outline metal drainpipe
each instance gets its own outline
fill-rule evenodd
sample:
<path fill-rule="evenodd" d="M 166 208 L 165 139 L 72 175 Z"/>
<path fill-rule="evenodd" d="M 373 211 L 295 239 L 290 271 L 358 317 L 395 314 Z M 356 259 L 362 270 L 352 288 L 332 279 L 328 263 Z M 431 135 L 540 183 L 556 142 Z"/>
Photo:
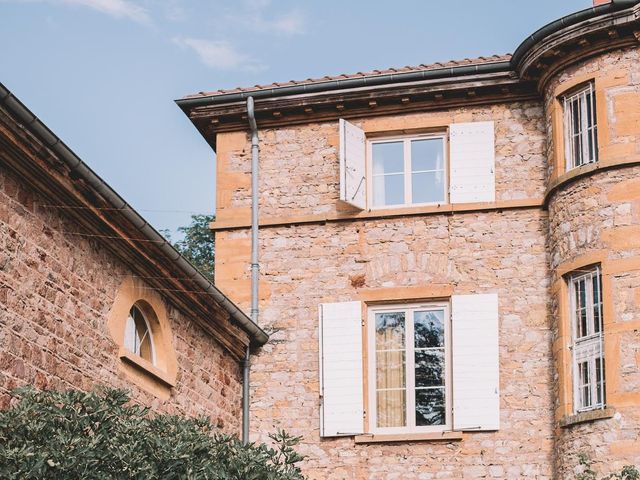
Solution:
<path fill-rule="evenodd" d="M 251 148 L 252 152 L 251 169 L 252 200 L 251 237 L 251 319 L 257 325 L 259 313 L 258 290 L 259 271 L 258 254 L 258 200 L 259 196 L 258 185 L 258 164 L 259 144 L 258 131 L 255 117 L 253 96 L 247 97 L 247 106 L 248 118 L 251 131 Z M 249 381 L 250 371 L 250 346 L 247 346 L 246 354 L 243 364 L 243 426 L 242 439 L 244 444 L 249 443 L 250 398 L 250 385 Z"/>

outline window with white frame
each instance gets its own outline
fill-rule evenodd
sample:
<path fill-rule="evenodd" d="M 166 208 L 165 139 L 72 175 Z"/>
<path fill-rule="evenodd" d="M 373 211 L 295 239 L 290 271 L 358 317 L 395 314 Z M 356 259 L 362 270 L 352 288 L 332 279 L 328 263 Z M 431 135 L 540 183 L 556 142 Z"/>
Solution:
<path fill-rule="evenodd" d="M 400 431 L 417 431 L 444 430 L 451 426 L 450 417 L 451 412 L 449 344 L 450 317 L 448 304 L 414 304 L 377 307 L 371 309 L 369 315 L 371 357 L 369 369 L 371 379 L 370 402 L 372 432 L 379 433 Z"/>
<path fill-rule="evenodd" d="M 596 162 L 598 158 L 597 126 L 594 85 L 590 83 L 576 92 L 564 97 L 564 105 L 565 153 L 568 170 L 590 163 Z"/>
<path fill-rule="evenodd" d="M 570 277 L 570 285 L 572 324 L 572 337 L 574 410 L 578 412 L 604 408 L 605 404 L 605 385 L 603 337 L 602 280 L 601 272 L 599 266 L 588 270 L 577 272 Z"/>
<path fill-rule="evenodd" d="M 369 141 L 369 170 L 371 174 L 371 179 L 369 183 L 370 199 L 370 207 L 375 208 L 410 205 L 422 205 L 444 203 L 447 195 L 445 149 L 445 135 L 425 135 L 424 136 L 402 137 L 391 139 Z"/>
<path fill-rule="evenodd" d="M 131 352 L 155 365 L 155 352 L 151 330 L 147 319 L 139 307 L 135 305 L 131 307 L 125 324 L 124 341 L 124 346 Z"/>
<path fill-rule="evenodd" d="M 378 138 L 368 138 L 363 129 L 341 118 L 339 122 L 340 144 L 339 152 L 340 200 L 358 210 L 438 205 L 445 203 L 458 203 L 495 202 L 495 127 L 493 121 L 480 121 L 450 124 L 442 127 L 443 134 L 431 134 Z"/>

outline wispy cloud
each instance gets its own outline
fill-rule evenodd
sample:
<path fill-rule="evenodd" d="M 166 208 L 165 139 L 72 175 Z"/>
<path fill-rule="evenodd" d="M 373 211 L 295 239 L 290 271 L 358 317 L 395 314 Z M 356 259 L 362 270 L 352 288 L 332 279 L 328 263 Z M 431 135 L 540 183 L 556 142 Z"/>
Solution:
<path fill-rule="evenodd" d="M 281 14 L 271 14 L 272 7 L 271 0 L 245 0 L 243 9 L 239 12 L 235 12 L 227 15 L 227 21 L 240 25 L 251 31 L 262 33 L 268 33 L 288 36 L 305 33 L 306 23 L 306 18 L 302 11 L 297 8 Z"/>
<path fill-rule="evenodd" d="M 226 41 L 214 41 L 202 39 L 183 37 L 174 37 L 173 42 L 181 47 L 190 49 L 194 51 L 205 65 L 211 68 L 230 71 L 235 70 L 256 72 L 255 71 L 263 71 L 267 67 L 251 57 L 237 50 L 233 45 Z"/>
<path fill-rule="evenodd" d="M 181 22 L 187 20 L 188 16 L 187 8 L 184 5 L 182 1 L 178 0 L 165 0 L 163 3 L 163 9 L 165 18 L 171 21 L 176 22 Z"/>
<path fill-rule="evenodd" d="M 146 9 L 128 0 L 0 0 L 6 3 L 12 2 L 19 3 L 48 3 L 56 5 L 78 6 L 90 8 L 116 18 L 123 18 L 135 21 L 141 23 L 150 23 L 151 19 Z"/>

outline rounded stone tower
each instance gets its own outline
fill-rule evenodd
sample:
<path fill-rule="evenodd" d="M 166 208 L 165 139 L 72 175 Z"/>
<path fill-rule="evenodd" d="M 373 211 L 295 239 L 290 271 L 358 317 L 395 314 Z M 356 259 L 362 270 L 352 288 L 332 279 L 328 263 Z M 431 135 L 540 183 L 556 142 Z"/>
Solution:
<path fill-rule="evenodd" d="M 555 414 L 556 478 L 569 478 L 580 453 L 587 454 L 603 474 L 629 464 L 640 465 L 640 229 L 640 28 L 638 24 L 640 5 L 636 2 L 613 2 L 606 11 L 569 22 L 568 26 L 556 25 L 552 31 L 535 33 L 519 59 L 522 75 L 536 82 L 544 101 L 548 142 L 547 189 L 544 202 L 548 212 L 548 250 L 551 281 L 550 318 L 553 331 Z"/>

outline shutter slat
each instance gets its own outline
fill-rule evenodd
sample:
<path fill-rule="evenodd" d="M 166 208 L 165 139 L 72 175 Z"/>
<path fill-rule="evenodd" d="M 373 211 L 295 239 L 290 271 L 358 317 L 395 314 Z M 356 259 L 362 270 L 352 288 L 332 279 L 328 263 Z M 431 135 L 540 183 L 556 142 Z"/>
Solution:
<path fill-rule="evenodd" d="M 363 433 L 363 416 L 364 412 L 363 399 L 362 336 L 362 309 L 361 302 L 343 302 L 339 303 L 324 303 L 319 306 L 320 326 L 319 336 L 320 342 L 320 382 L 321 404 L 320 435 L 325 437 L 353 435 Z"/>
<path fill-rule="evenodd" d="M 495 155 L 494 122 L 473 122 L 454 124 L 450 125 L 450 203 L 495 202 Z"/>
<path fill-rule="evenodd" d="M 453 386 L 453 416 L 454 430 L 499 430 L 499 386 L 498 297 L 494 294 L 483 294 L 481 295 L 452 295 Z"/>
<path fill-rule="evenodd" d="M 340 138 L 340 200 L 349 204 L 359 209 L 365 209 L 366 205 L 366 199 L 365 192 L 366 188 L 365 175 L 365 162 L 366 158 L 365 145 L 365 135 L 363 130 L 340 118 L 339 122 Z"/>

